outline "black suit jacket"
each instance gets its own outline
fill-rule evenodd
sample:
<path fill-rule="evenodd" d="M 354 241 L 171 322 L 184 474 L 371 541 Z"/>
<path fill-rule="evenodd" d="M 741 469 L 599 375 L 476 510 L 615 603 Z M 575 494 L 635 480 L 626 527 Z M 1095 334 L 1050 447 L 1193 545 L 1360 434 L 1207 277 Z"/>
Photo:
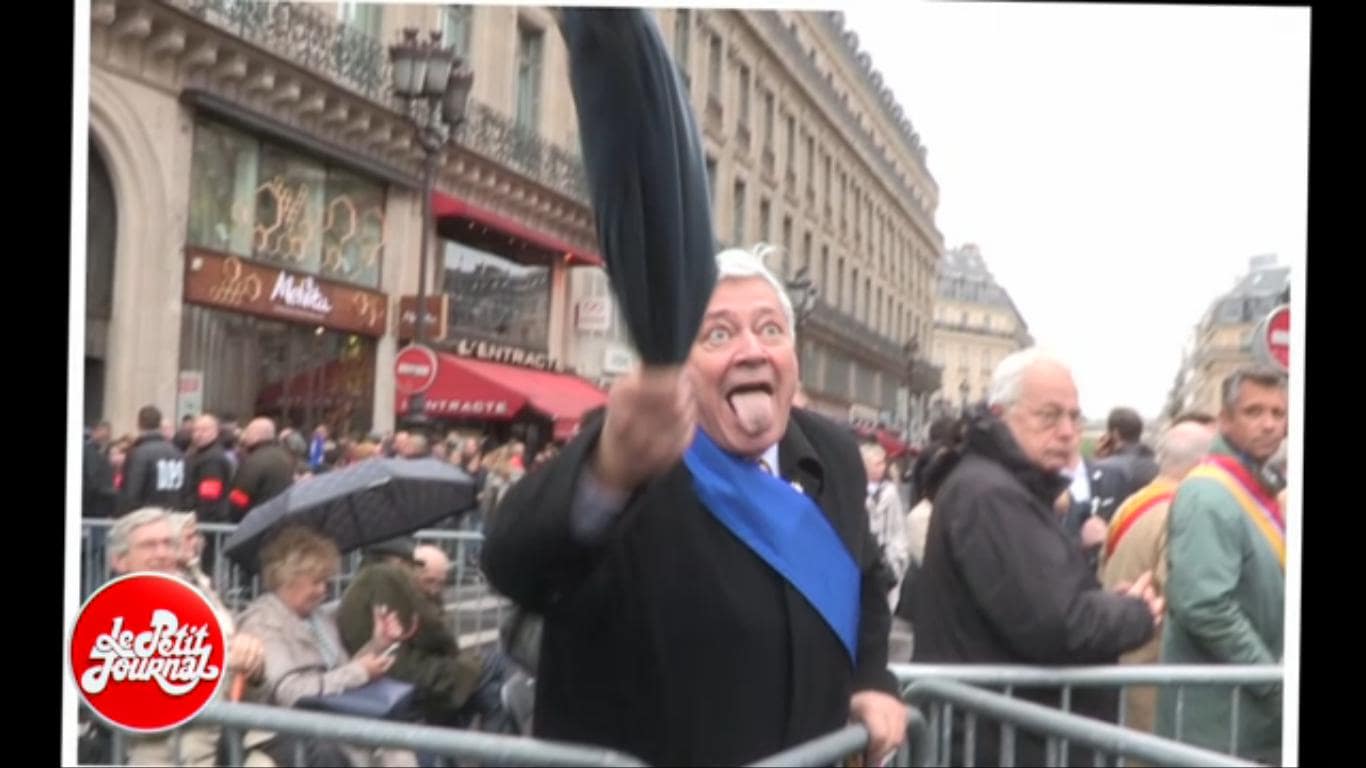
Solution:
<path fill-rule="evenodd" d="M 864 505 L 865 473 L 854 441 L 843 428 L 819 416 L 796 410 L 779 447 L 780 474 L 803 488 L 828 517 L 863 573 L 857 667 L 852 665 L 838 638 L 803 597 L 719 522 L 697 499 L 690 473 L 682 463 L 637 491 L 597 544 L 578 543 L 570 533 L 570 509 L 578 479 L 586 467 L 601 430 L 602 418 L 591 418 L 557 458 L 513 487 L 489 522 L 482 560 L 494 588 L 545 618 L 534 718 L 538 737 L 590 743 L 626 751 L 654 764 L 740 764 L 836 729 L 847 723 L 849 698 L 855 690 L 876 689 L 895 694 L 895 680 L 885 666 L 890 617 L 886 599 L 892 580 L 869 526 Z"/>

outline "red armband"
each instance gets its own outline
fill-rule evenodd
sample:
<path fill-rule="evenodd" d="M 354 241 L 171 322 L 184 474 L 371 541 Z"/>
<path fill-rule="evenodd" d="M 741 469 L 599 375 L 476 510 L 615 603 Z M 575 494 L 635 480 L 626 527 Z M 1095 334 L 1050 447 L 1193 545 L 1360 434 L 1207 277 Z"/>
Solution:
<path fill-rule="evenodd" d="M 218 478 L 205 478 L 200 483 L 198 487 L 198 495 L 201 500 L 210 501 L 216 501 L 221 498 L 223 491 L 223 481 Z"/>

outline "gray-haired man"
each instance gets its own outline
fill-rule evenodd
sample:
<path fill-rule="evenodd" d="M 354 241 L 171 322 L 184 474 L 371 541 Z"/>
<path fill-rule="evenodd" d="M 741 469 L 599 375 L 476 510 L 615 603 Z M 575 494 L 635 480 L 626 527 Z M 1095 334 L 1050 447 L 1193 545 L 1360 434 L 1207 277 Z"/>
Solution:
<path fill-rule="evenodd" d="M 1150 640 L 1164 608 L 1149 585 L 1149 574 L 1116 591 L 1103 590 L 1081 550 L 1061 525 L 1051 506 L 1071 481 L 1062 474 L 1076 453 L 1081 423 L 1077 391 L 1068 367 L 1058 359 L 1033 349 L 1012 354 L 999 364 L 990 383 L 989 412 L 977 415 L 968 425 L 964 456 L 946 477 L 935 498 L 922 569 L 913 588 L 914 662 L 1050 665 L 1114 664 L 1120 655 Z M 1115 718 L 1118 700 L 1101 692 L 1077 690 L 1072 699 L 1073 711 L 1104 719 Z M 993 723 L 977 723 L 976 759 L 983 764 L 997 763 L 1000 729 Z M 1043 738 L 1022 732 L 1017 735 L 1016 765 L 1043 764 Z M 1055 707 L 1061 703 L 1056 692 L 1024 697 Z M 1090 765 L 1093 755 L 1075 747 L 1068 755 L 1080 764 Z"/>
<path fill-rule="evenodd" d="M 483 559 L 491 582 L 502 592 L 545 618 L 538 669 L 535 726 L 538 736 L 608 745 L 657 763 L 737 765 L 838 728 L 852 718 L 870 729 L 869 761 L 879 761 L 903 739 L 907 713 L 886 666 L 890 613 L 886 594 L 892 583 L 864 510 L 865 475 L 853 438 L 838 424 L 791 406 L 798 378 L 792 307 L 780 283 L 764 265 L 764 249 L 717 254 L 718 279 L 685 366 L 642 370 L 615 382 L 603 418 L 591 418 L 557 457 L 513 486 L 490 521 Z M 812 578 L 827 586 L 823 594 L 812 588 Z"/>
<path fill-rule="evenodd" d="M 179 567 L 180 539 L 169 512 L 163 508 L 145 507 L 130 512 L 117 520 L 108 534 L 108 555 L 110 568 L 115 577 L 140 572 L 157 572 L 184 579 Z M 186 726 L 168 733 L 149 736 L 128 734 L 127 758 L 129 766 L 158 765 L 209 766 L 217 765 L 218 727 Z M 259 639 L 240 632 L 224 639 L 228 643 L 227 664 L 229 675 L 241 674 L 253 679 L 263 671 L 264 648 Z M 247 766 L 271 765 L 253 752 L 248 752 Z M 226 680 L 218 695 L 225 698 L 227 690 Z"/>

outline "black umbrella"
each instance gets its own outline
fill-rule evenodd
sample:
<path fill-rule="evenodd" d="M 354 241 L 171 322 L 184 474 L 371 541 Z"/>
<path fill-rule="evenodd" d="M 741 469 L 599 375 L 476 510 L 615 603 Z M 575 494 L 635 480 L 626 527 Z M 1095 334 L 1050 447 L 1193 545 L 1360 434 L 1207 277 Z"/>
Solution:
<path fill-rule="evenodd" d="M 332 538 L 343 552 L 412 532 L 448 516 L 470 510 L 476 503 L 475 481 L 463 470 L 434 458 L 417 459 L 371 459 L 294 484 L 284 492 L 251 509 L 224 545 L 227 555 L 251 571 L 259 570 L 259 550 L 274 532 L 287 525 L 302 523 Z"/>
<path fill-rule="evenodd" d="M 715 244 L 703 146 L 686 95 L 653 17 L 641 9 L 564 8 L 560 11 L 562 32 L 567 44 L 572 89 L 579 120 L 582 151 L 596 219 L 599 242 L 614 291 L 643 362 L 648 365 L 681 363 L 687 358 L 715 283 Z"/>

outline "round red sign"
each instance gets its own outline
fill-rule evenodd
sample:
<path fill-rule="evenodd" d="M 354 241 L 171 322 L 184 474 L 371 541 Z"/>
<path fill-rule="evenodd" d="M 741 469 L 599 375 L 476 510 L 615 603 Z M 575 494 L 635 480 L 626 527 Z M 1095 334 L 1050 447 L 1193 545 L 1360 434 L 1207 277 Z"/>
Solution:
<path fill-rule="evenodd" d="M 226 647 L 223 630 L 209 601 L 190 585 L 170 575 L 146 572 L 117 578 L 95 592 L 80 609 L 71 637 L 70 662 L 80 696 L 96 714 L 114 726 L 134 732 L 153 733 L 173 729 L 194 718 L 214 698 L 225 677 Z"/>
<path fill-rule="evenodd" d="M 1288 371 L 1289 365 L 1290 330 L 1290 310 L 1288 306 L 1281 306 L 1276 309 L 1268 316 L 1265 327 L 1266 336 L 1265 341 L 1267 349 L 1272 359 L 1283 369 Z"/>
<path fill-rule="evenodd" d="M 395 387 L 399 394 L 411 395 L 427 391 L 436 380 L 438 365 L 435 353 L 429 347 L 418 345 L 411 345 L 398 352 L 395 363 Z"/>

